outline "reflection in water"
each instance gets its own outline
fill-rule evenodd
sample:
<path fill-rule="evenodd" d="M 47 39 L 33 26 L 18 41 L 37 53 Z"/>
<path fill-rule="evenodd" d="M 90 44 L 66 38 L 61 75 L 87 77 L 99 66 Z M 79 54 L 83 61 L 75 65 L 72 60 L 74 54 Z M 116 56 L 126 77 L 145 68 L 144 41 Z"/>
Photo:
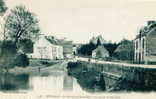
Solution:
<path fill-rule="evenodd" d="M 1 74 L 0 77 L 0 90 L 5 90 L 5 91 L 9 90 L 7 91 L 13 90 L 28 89 L 29 87 L 29 82 L 28 84 L 29 80 L 29 76 L 25 74 L 21 75 L 15 75 L 7 73 L 3 74 Z"/>
<path fill-rule="evenodd" d="M 30 92 L 39 92 L 43 91 L 53 93 L 53 92 L 57 93 L 68 92 L 83 92 L 76 79 L 67 75 L 68 74 L 64 73 L 58 75 L 57 73 L 51 74 L 47 76 L 32 76 L 24 74 L 22 75 L 16 75 L 10 74 L 6 73 L 8 74 L 1 74 L 0 77 L 0 90 L 3 91 L 17 91 L 19 92 L 23 90 L 23 91 Z"/>
<path fill-rule="evenodd" d="M 78 85 L 77 80 L 72 77 L 71 77 L 66 74 L 58 75 L 58 76 L 55 74 L 56 75 L 42 76 L 43 77 L 39 76 L 33 77 L 35 76 L 30 77 L 29 85 L 31 86 L 32 91 L 38 92 L 41 91 L 52 92 L 50 93 L 54 92 L 56 93 L 67 92 L 83 92 L 80 86 Z"/>
<path fill-rule="evenodd" d="M 64 90 L 73 90 L 73 77 L 68 76 L 64 76 L 64 80 L 63 87 L 64 85 Z"/>
<path fill-rule="evenodd" d="M 29 83 L 32 88 L 32 91 L 61 91 L 63 88 L 63 77 L 61 76 L 54 76 L 48 75 L 50 76 L 43 76 L 45 77 L 41 76 L 43 77 L 37 76 L 36 77 L 34 76 L 30 77 L 30 82 Z"/>

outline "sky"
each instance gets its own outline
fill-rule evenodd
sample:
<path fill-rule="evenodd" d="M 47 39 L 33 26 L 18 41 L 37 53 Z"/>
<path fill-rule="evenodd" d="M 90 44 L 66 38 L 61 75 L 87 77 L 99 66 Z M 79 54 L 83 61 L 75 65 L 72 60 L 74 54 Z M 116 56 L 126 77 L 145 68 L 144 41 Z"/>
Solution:
<path fill-rule="evenodd" d="M 137 34 L 139 30 L 142 26 L 146 25 L 148 20 L 155 20 L 156 18 L 156 11 L 155 13 L 156 5 L 156 1 L 152 0 L 4 0 L 6 1 L 6 5 L 10 8 L 12 8 L 18 5 L 25 5 L 27 9 L 36 14 L 40 22 L 39 21 L 40 28 L 41 26 L 41 31 L 43 34 L 57 36 L 55 37 L 61 38 L 65 37 L 69 40 L 73 40 L 73 42 L 78 43 L 84 43 L 88 42 L 93 36 L 103 35 L 102 36 L 105 40 L 114 42 L 118 42 L 124 38 L 130 40 L 134 39 Z"/>

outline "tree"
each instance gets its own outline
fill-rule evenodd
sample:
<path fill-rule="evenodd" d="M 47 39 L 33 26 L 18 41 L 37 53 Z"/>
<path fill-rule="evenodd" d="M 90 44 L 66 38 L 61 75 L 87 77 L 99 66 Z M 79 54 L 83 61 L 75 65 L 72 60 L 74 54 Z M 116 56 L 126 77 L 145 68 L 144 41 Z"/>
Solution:
<path fill-rule="evenodd" d="M 40 29 L 39 28 L 38 21 L 37 17 L 33 13 L 28 10 L 23 6 L 18 6 L 13 9 L 10 10 L 10 14 L 9 12 L 8 15 L 6 15 L 4 19 L 5 23 L 3 25 L 3 32 L 4 39 L 2 44 L 2 48 L 0 56 L 0 59 L 1 57 L 0 64 L 3 66 L 7 68 L 11 68 L 9 67 L 14 66 L 14 63 L 17 62 L 18 59 L 22 59 L 20 60 L 25 61 L 27 60 L 27 57 L 23 55 L 23 58 L 19 57 L 15 62 L 14 59 L 18 54 L 18 50 L 19 50 L 21 46 L 20 45 L 20 40 L 22 43 L 25 42 L 27 46 L 30 43 L 26 40 L 28 39 L 33 40 L 38 37 Z M 26 64 L 27 66 L 28 62 L 28 60 Z M 15 51 L 14 52 L 14 53 L 11 52 Z M 1 62 L 1 61 L 2 60 L 4 61 Z M 19 63 L 22 64 L 24 63 Z M 8 62 L 8 66 L 7 64 Z"/>
<path fill-rule="evenodd" d="M 10 13 L 6 16 L 5 21 L 5 26 L 6 30 L 4 34 L 6 34 L 4 35 L 8 37 L 7 38 L 12 40 L 12 42 L 13 40 L 16 46 L 18 42 L 18 41 L 22 39 L 26 39 L 27 38 L 32 40 L 36 38 L 37 37 L 38 37 L 40 29 L 39 28 L 38 21 L 37 17 L 33 13 L 28 10 L 23 6 L 18 6 L 16 7 L 10 11 Z"/>
<path fill-rule="evenodd" d="M 4 27 L 3 24 L 2 19 L 3 21 L 3 16 L 7 9 L 7 8 L 3 0 L 0 0 L 0 30 L 1 30 L 2 30 L 3 27 Z M 3 36 L 1 34 L 3 33 L 1 32 L 3 31 L 0 31 L 0 36 Z"/>
<path fill-rule="evenodd" d="M 25 67 L 29 65 L 29 60 L 27 56 L 28 55 L 23 54 L 20 54 L 16 55 L 16 56 L 14 60 L 15 61 L 13 65 L 21 67 Z"/>
<path fill-rule="evenodd" d="M 19 44 L 19 48 L 24 52 L 22 53 L 33 53 L 33 44 L 32 40 L 28 39 L 22 39 L 21 41 L 20 39 L 18 46 Z"/>
<path fill-rule="evenodd" d="M 1 16 L 6 12 L 7 8 L 3 0 L 0 0 L 0 16 Z"/>
<path fill-rule="evenodd" d="M 87 44 L 83 45 L 78 49 L 78 54 L 85 55 L 89 56 L 92 55 L 92 51 L 95 49 L 96 49 L 97 46 L 92 43 Z"/>
<path fill-rule="evenodd" d="M 109 55 L 111 58 L 114 52 L 118 46 L 120 44 L 112 43 L 106 43 L 108 44 L 104 44 L 104 47 L 108 50 L 109 54 Z"/>
<path fill-rule="evenodd" d="M 3 41 L 1 45 L 0 61 L 0 66 L 6 69 L 6 70 L 11 67 L 13 67 L 13 62 L 15 61 L 13 61 L 15 56 L 17 52 L 17 49 L 14 43 L 15 42 L 13 42 L 9 40 L 5 41 Z"/>
<path fill-rule="evenodd" d="M 113 56 L 118 59 L 121 60 L 133 60 L 134 49 L 133 46 L 133 42 L 129 40 L 123 39 L 119 44 L 119 45 L 115 51 L 114 52 Z"/>

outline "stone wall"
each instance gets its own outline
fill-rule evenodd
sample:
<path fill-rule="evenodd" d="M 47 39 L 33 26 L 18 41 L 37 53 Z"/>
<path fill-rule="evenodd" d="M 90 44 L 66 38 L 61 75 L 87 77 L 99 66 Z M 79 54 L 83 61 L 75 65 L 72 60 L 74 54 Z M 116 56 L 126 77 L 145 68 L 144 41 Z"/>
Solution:
<path fill-rule="evenodd" d="M 93 69 L 100 72 L 105 72 L 102 74 L 104 74 L 106 86 L 108 88 L 112 86 L 120 79 L 123 79 L 127 81 L 127 82 L 131 82 L 131 84 L 139 85 L 140 87 L 141 88 L 147 90 L 156 90 L 156 68 L 145 68 L 139 65 L 135 67 L 133 64 L 129 64 L 129 66 L 122 64 L 124 65 L 119 64 L 101 63 L 103 64 L 97 63 L 93 63 L 83 62 L 81 63 L 85 63 L 85 66 L 86 64 L 88 68 Z M 119 78 L 119 79 L 113 79 L 115 78 Z"/>

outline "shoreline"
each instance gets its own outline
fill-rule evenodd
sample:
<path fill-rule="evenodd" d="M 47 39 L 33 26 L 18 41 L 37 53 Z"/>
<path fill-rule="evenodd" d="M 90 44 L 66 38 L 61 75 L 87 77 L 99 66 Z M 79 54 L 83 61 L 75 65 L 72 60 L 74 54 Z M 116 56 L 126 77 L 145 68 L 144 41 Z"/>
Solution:
<path fill-rule="evenodd" d="M 22 67 L 18 67 L 16 66 L 13 68 L 8 69 L 8 72 L 4 69 L 0 71 L 0 72 L 4 74 L 4 73 L 8 73 L 16 75 L 24 74 L 33 75 L 39 75 L 47 73 L 45 74 L 47 74 L 55 70 L 56 70 L 56 68 L 60 67 L 58 66 L 64 63 L 64 61 L 61 61 L 57 63 L 49 66 L 44 65 L 38 66 L 34 66 Z"/>

